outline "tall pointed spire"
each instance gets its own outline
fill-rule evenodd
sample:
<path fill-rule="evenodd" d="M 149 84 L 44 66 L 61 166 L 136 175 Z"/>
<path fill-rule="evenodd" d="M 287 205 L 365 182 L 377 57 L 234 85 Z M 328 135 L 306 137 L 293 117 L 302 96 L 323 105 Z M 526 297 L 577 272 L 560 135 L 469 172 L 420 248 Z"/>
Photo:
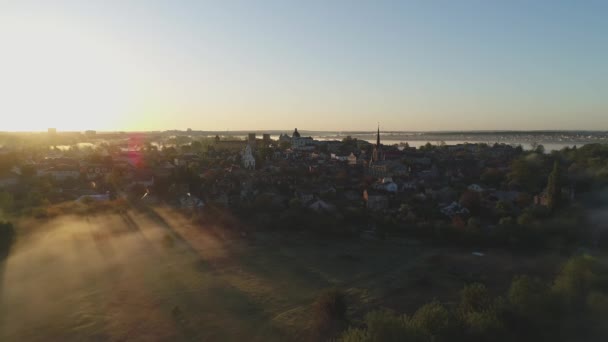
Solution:
<path fill-rule="evenodd" d="M 379 148 L 380 146 L 380 133 L 379 122 L 378 124 L 377 134 L 377 138 L 376 147 Z"/>

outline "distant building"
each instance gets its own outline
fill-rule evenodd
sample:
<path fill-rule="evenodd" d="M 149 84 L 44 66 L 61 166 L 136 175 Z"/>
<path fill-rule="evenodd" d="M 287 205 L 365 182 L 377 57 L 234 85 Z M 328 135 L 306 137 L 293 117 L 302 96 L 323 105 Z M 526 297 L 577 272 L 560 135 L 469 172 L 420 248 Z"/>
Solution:
<path fill-rule="evenodd" d="M 94 130 L 87 130 L 86 132 L 85 130 L 85 135 L 89 137 L 94 136 L 96 135 L 96 131 Z"/>
<path fill-rule="evenodd" d="M 347 158 L 349 166 L 350 165 L 356 165 L 358 161 L 357 158 L 357 156 L 353 155 L 355 154 L 351 152 L 351 153 Z"/>
<path fill-rule="evenodd" d="M 374 211 L 383 210 L 388 208 L 389 201 L 387 196 L 382 194 L 371 192 L 367 190 L 364 190 L 363 197 L 364 200 L 368 209 Z"/>
<path fill-rule="evenodd" d="M 80 170 L 76 167 L 70 165 L 64 164 L 60 164 L 58 165 L 38 172 L 38 176 L 44 176 L 48 175 L 56 180 L 61 181 L 65 180 L 70 178 L 75 179 L 79 178 L 80 174 Z"/>
<path fill-rule="evenodd" d="M 242 140 L 221 140 L 219 136 L 215 136 L 215 141 L 213 147 L 214 150 L 220 152 L 220 151 L 237 152 L 242 151 L 244 147 L 248 144 L 248 141 Z"/>
<path fill-rule="evenodd" d="M 251 144 L 247 144 L 245 148 L 241 153 L 241 160 L 243 167 L 250 170 L 254 170 L 256 162 L 255 161 L 255 157 L 253 156 Z"/>
<path fill-rule="evenodd" d="M 449 217 L 449 218 L 453 218 L 456 216 L 465 216 L 469 214 L 469 210 L 458 203 L 457 202 L 453 202 L 449 205 L 445 206 L 444 207 L 440 209 L 441 213 Z"/>
<path fill-rule="evenodd" d="M 373 150 L 372 157 L 372 163 L 381 161 L 385 159 L 384 153 L 383 153 L 382 149 L 379 126 L 378 126 L 376 143 Z"/>
<path fill-rule="evenodd" d="M 314 139 L 311 137 L 301 137 L 300 133 L 298 132 L 297 128 L 295 128 L 291 138 L 291 142 L 292 148 L 297 149 L 304 149 L 308 146 L 314 144 Z"/>

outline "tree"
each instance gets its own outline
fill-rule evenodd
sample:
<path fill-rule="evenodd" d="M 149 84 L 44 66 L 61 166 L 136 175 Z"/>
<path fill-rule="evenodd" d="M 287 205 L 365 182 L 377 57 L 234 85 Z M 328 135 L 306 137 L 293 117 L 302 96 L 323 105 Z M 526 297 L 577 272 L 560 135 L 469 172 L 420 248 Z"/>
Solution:
<path fill-rule="evenodd" d="M 470 190 L 466 190 L 461 196 L 459 202 L 461 205 L 465 207 L 474 214 L 478 213 L 479 210 L 481 206 L 481 197 L 479 193 Z"/>
<path fill-rule="evenodd" d="M 499 170 L 495 168 L 489 168 L 484 171 L 480 177 L 481 182 L 482 182 L 487 185 L 494 186 L 499 186 L 504 179 L 504 174 Z"/>
<path fill-rule="evenodd" d="M 461 298 L 458 310 L 462 312 L 467 312 L 484 311 L 490 308 L 492 300 L 485 285 L 478 283 L 473 283 L 464 287 L 460 294 L 460 298 Z"/>
<path fill-rule="evenodd" d="M 202 149 L 202 143 L 199 141 L 192 141 L 191 143 L 191 147 L 193 151 L 200 152 Z"/>
<path fill-rule="evenodd" d="M 595 289 L 601 289 L 606 285 L 598 275 L 600 266 L 599 262 L 593 257 L 585 255 L 570 259 L 564 266 L 556 278 L 551 290 L 561 297 L 566 305 L 573 307 L 582 306 L 589 292 Z"/>
<path fill-rule="evenodd" d="M 430 303 L 424 305 L 417 310 L 411 319 L 411 325 L 422 331 L 429 336 L 432 336 L 432 340 L 437 340 L 438 337 L 447 337 L 448 334 L 452 327 L 452 317 L 449 311 L 440 303 L 436 299 Z"/>
<path fill-rule="evenodd" d="M 483 284 L 478 283 L 474 283 L 466 286 L 461 292 L 461 299 L 457 309 L 457 316 L 466 328 L 468 334 L 481 340 L 489 340 L 490 336 L 497 335 L 503 329 L 503 324 L 499 318 L 498 313 L 500 301 L 492 299 L 487 289 Z"/>
<path fill-rule="evenodd" d="M 548 288 L 540 279 L 527 276 L 520 276 L 515 278 L 512 282 L 508 292 L 508 299 L 509 303 L 516 312 L 528 316 L 539 311 L 541 308 L 548 295 Z"/>
<path fill-rule="evenodd" d="M 558 161 L 555 161 L 554 165 L 553 170 L 549 176 L 548 181 L 547 190 L 548 202 L 548 206 L 550 210 L 555 210 L 559 206 L 561 198 L 561 171 L 560 166 Z"/>

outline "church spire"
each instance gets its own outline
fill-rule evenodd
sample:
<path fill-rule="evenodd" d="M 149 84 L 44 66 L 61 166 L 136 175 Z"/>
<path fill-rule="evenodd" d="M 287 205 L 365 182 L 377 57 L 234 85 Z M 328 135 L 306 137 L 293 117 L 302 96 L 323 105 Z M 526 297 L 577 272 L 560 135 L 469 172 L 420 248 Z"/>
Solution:
<path fill-rule="evenodd" d="M 377 139 L 376 144 L 373 149 L 372 158 L 372 162 L 377 162 L 384 159 L 384 156 L 382 152 L 381 146 L 380 133 L 380 128 L 378 123 L 377 135 Z"/>

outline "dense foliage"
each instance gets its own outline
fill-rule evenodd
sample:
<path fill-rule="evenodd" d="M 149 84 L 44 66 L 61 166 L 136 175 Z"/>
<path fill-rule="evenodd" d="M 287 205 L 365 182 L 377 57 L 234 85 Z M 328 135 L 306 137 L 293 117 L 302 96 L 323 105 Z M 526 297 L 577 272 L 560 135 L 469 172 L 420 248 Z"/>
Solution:
<path fill-rule="evenodd" d="M 529 341 L 604 341 L 608 336 L 608 329 L 604 323 L 608 308 L 608 268 L 596 259 L 589 256 L 580 256 L 571 259 L 565 264 L 552 283 L 547 284 L 538 279 L 526 276 L 522 276 L 515 278 L 505 296 L 492 297 L 484 285 L 477 283 L 469 284 L 461 291 L 459 303 L 448 308 L 436 300 L 421 307 L 411 316 L 398 314 L 387 310 L 374 311 L 368 314 L 360 326 L 353 326 L 343 332 L 338 340 L 347 342 L 378 341 Z"/>

